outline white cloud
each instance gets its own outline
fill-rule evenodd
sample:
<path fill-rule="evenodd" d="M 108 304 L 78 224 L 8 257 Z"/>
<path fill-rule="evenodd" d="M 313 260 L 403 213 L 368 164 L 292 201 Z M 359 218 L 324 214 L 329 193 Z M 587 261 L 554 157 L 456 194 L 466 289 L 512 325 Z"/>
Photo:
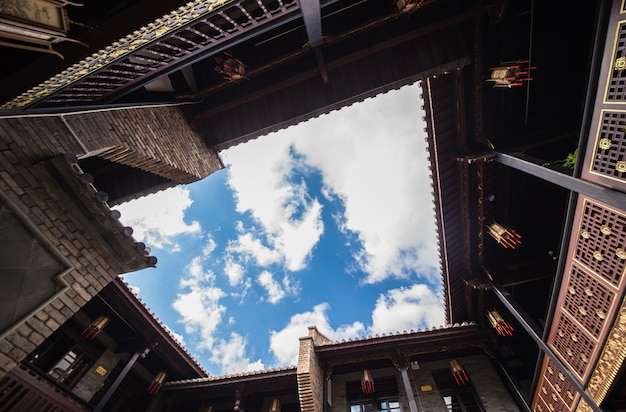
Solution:
<path fill-rule="evenodd" d="M 270 332 L 270 349 L 280 365 L 296 365 L 299 347 L 299 338 L 308 335 L 308 326 L 316 326 L 318 330 L 332 340 L 352 339 L 370 334 L 393 333 L 400 331 L 443 325 L 445 321 L 442 303 L 440 297 L 425 285 L 416 284 L 408 288 L 401 288 L 388 291 L 385 295 L 381 294 L 372 313 L 372 324 L 367 330 L 362 322 L 356 321 L 351 324 L 342 325 L 335 329 L 330 326 L 328 315 L 330 308 L 329 303 L 322 303 L 315 306 L 312 311 L 300 313 L 292 315 L 287 325 L 282 330 Z"/>
<path fill-rule="evenodd" d="M 227 252 L 233 254 L 233 253 L 241 255 L 245 258 L 250 257 L 254 258 L 257 265 L 264 267 L 280 261 L 281 257 L 278 251 L 269 248 L 262 243 L 260 239 L 254 237 L 252 233 L 244 233 L 246 234 L 239 235 L 236 241 L 229 241 L 227 248 Z"/>
<path fill-rule="evenodd" d="M 294 140 L 294 149 L 305 156 L 307 162 L 321 170 L 325 184 L 330 192 L 343 200 L 345 207 L 344 223 L 346 229 L 356 234 L 363 247 L 355 256 L 361 267 L 367 274 L 366 283 L 375 283 L 390 277 L 409 278 L 413 272 L 437 280 L 438 251 L 435 239 L 434 211 L 431 205 L 431 191 L 425 143 L 420 130 L 424 128 L 416 86 L 387 93 L 376 98 L 377 113 L 372 113 L 372 99 L 345 109 L 346 116 L 324 116 L 311 120 L 311 127 L 298 129 L 299 138 Z"/>
<path fill-rule="evenodd" d="M 305 125 L 289 128 L 230 149 L 222 153 L 223 161 L 229 165 L 229 183 L 237 196 L 237 210 L 241 213 L 250 212 L 266 231 L 268 248 L 278 253 L 290 271 L 302 269 L 324 230 L 321 218 L 321 205 L 317 199 L 310 199 L 305 183 L 289 181 L 292 172 L 315 168 L 321 172 L 324 184 L 321 195 L 327 199 L 340 199 L 345 207 L 345 214 L 334 217 L 341 230 L 356 237 L 361 248 L 353 253 L 358 267 L 366 273 L 364 283 L 377 283 L 389 277 L 408 279 L 418 275 L 434 282 L 438 279 L 438 252 L 435 234 L 434 211 L 432 205 L 432 198 L 425 142 L 421 131 L 424 127 L 417 85 L 390 92 L 334 113 L 310 120 Z M 250 254 L 263 250 L 248 243 L 248 250 L 241 246 L 241 250 Z"/>
<path fill-rule="evenodd" d="M 285 295 L 285 291 L 281 287 L 279 283 L 274 279 L 271 273 L 267 271 L 263 271 L 257 278 L 257 282 L 264 288 L 267 293 L 267 301 L 273 304 L 275 304 L 281 300 Z"/>
<path fill-rule="evenodd" d="M 138 286 L 127 284 L 128 288 L 134 295 L 139 296 L 140 292 L 140 287 Z"/>
<path fill-rule="evenodd" d="M 238 263 L 233 261 L 232 257 L 228 256 L 226 259 L 224 268 L 224 272 L 228 279 L 230 286 L 234 286 L 238 284 L 243 280 L 244 272 L 242 265 Z"/>
<path fill-rule="evenodd" d="M 372 324 L 370 328 L 371 334 L 392 333 L 407 330 L 415 330 L 427 327 L 437 327 L 445 324 L 443 304 L 441 298 L 424 284 L 415 284 L 410 287 L 390 290 L 384 295 L 379 296 L 372 314 Z"/>
<path fill-rule="evenodd" d="M 212 272 L 204 269 L 202 257 L 195 257 L 186 268 L 185 275 L 180 281 L 180 285 L 183 289 L 171 306 L 179 313 L 187 334 L 199 334 L 201 340 L 198 344 L 198 348 L 211 349 L 214 344 L 216 332 L 226 308 L 218 302 L 225 296 L 224 292 L 214 285 L 215 277 Z"/>
<path fill-rule="evenodd" d="M 265 369 L 261 360 L 251 361 L 246 354 L 246 348 L 248 344 L 247 340 L 240 335 L 232 332 L 229 340 L 222 339 L 217 342 L 211 352 L 211 361 L 219 367 L 222 374 L 231 374 L 243 372 L 251 372 Z"/>
<path fill-rule="evenodd" d="M 200 234 L 201 226 L 199 221 L 185 222 L 185 211 L 192 203 L 189 190 L 183 187 L 177 186 L 121 204 L 116 207 L 121 213 L 121 220 L 124 224 L 133 228 L 133 236 L 138 240 L 143 241 L 149 246 L 161 249 L 168 247 L 172 253 L 180 250 L 180 246 L 176 244 L 174 237 L 181 235 L 191 235 Z"/>
<path fill-rule="evenodd" d="M 202 251 L 203 256 L 207 257 L 214 251 L 217 246 L 217 245 L 214 239 L 210 236 L 207 239 L 206 243 Z"/>
<path fill-rule="evenodd" d="M 299 338 L 308 335 L 308 326 L 316 326 L 319 331 L 328 337 L 333 340 L 338 340 L 362 335 L 365 330 L 364 325 L 360 322 L 354 322 L 353 324 L 343 325 L 334 330 L 330 327 L 328 317 L 326 313 L 331 307 L 326 303 L 315 305 L 312 311 L 292 315 L 289 322 L 281 331 L 270 331 L 270 349 L 280 365 L 293 365 L 297 364 L 297 360 L 299 347 Z"/>
<path fill-rule="evenodd" d="M 184 336 L 175 332 L 168 327 L 167 325 L 163 325 L 165 329 L 180 345 L 184 347 L 185 343 L 184 342 Z"/>
<path fill-rule="evenodd" d="M 267 246 L 261 244 L 260 240 L 252 237 L 249 233 L 239 237 L 240 246 L 232 246 L 257 258 L 258 264 L 262 266 L 281 261 L 290 272 L 304 269 L 313 249 L 319 240 L 324 230 L 321 214 L 321 205 L 317 199 L 313 199 L 308 196 L 308 188 L 304 182 L 291 182 L 289 179 L 296 164 L 290 155 L 291 139 L 285 139 L 283 134 L 276 134 L 230 148 L 221 153 L 222 159 L 228 167 L 228 181 L 235 194 L 237 204 L 236 208 L 239 213 L 250 213 L 252 217 L 263 229 L 266 238 Z M 242 230 L 242 225 L 238 225 L 238 229 Z"/>

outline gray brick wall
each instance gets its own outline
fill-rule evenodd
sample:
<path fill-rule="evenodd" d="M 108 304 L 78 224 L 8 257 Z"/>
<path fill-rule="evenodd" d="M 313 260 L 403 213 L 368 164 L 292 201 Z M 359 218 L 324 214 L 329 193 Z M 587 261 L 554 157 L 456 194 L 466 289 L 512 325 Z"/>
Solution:
<path fill-rule="evenodd" d="M 475 390 L 486 411 L 501 412 L 520 412 L 519 408 L 496 372 L 487 356 L 483 355 L 456 358 L 461 362 L 468 375 Z M 409 371 L 416 403 L 419 411 L 447 411 L 443 398 L 439 393 L 432 374 L 433 370 L 448 368 L 448 360 L 420 363 L 419 369 Z M 332 406 L 328 412 L 343 412 L 347 410 L 348 401 L 346 393 L 346 382 L 361 380 L 360 372 L 344 374 L 331 376 L 332 386 Z M 409 411 L 409 403 L 405 392 L 400 373 L 395 367 L 371 370 L 375 382 L 377 377 L 388 376 L 395 376 L 400 393 L 399 398 L 403 412 Z"/>
<path fill-rule="evenodd" d="M 50 174 L 44 162 L 62 153 L 79 155 L 108 148 L 111 155 L 121 147 L 126 148 L 128 164 L 184 183 L 201 179 L 222 166 L 216 154 L 205 146 L 198 135 L 188 126 L 179 110 L 173 107 L 122 110 L 76 115 L 37 117 L 0 118 L 0 193 L 4 200 L 48 247 L 63 258 L 71 269 L 64 277 L 69 286 L 65 292 L 48 302 L 25 320 L 0 333 L 0 377 L 10 370 L 47 337 L 74 314 L 116 276 L 129 270 L 126 262 L 120 262 L 112 244 L 104 240 L 103 235 L 92 227 L 80 208 L 63 193 Z"/>

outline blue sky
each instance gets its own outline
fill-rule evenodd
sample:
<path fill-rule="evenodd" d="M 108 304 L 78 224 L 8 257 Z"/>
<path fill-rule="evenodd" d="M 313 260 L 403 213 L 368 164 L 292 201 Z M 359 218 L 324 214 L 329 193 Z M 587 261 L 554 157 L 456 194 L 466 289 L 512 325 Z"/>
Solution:
<path fill-rule="evenodd" d="M 135 239 L 144 241 L 158 258 L 158 267 L 124 275 L 126 281 L 160 320 L 167 325 L 211 375 L 224 375 L 296 364 L 299 337 L 307 336 L 307 327 L 313 325 L 332 339 L 338 340 L 442 325 L 444 320 L 432 198 L 426 148 L 423 115 L 417 84 L 396 90 L 229 149 L 220 153 L 226 168 L 196 183 L 176 187 L 119 206 L 124 224 L 133 227 Z"/>

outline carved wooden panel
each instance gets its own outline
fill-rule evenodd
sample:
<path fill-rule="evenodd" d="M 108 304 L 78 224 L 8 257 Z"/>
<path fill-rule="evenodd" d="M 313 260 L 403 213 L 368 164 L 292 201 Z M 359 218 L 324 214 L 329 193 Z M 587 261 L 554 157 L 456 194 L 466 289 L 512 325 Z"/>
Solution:
<path fill-rule="evenodd" d="M 626 129 L 626 112 L 618 110 L 602 110 L 600 116 L 590 172 L 597 174 L 613 179 L 626 180 L 626 139 L 624 138 Z"/>
<path fill-rule="evenodd" d="M 555 313 L 555 319 L 556 329 L 550 343 L 553 349 L 559 354 L 561 358 L 580 379 L 582 381 L 588 370 L 590 361 L 593 357 L 595 348 L 597 343 L 595 340 L 588 337 L 584 330 L 562 313 Z"/>
<path fill-rule="evenodd" d="M 623 250 L 626 246 L 626 217 L 622 214 L 585 200 L 580 221 L 579 232 L 571 234 L 578 237 L 575 253 L 575 259 L 579 261 L 592 271 L 603 277 L 606 281 L 615 286 L 620 283 L 626 264 L 626 254 Z"/>
<path fill-rule="evenodd" d="M 563 302 L 562 307 L 582 325 L 595 339 L 599 339 L 606 318 L 615 299 L 615 292 L 596 278 L 589 275 L 581 268 L 576 265 L 572 265 L 567 286 L 567 291 Z"/>
<path fill-rule="evenodd" d="M 174 65 L 180 66 L 205 57 L 225 47 L 225 43 L 289 14 L 299 8 L 297 0 L 193 0 L 151 23 L 135 31 L 33 88 L 1 106 L 0 110 L 23 108 L 36 103 L 44 105 L 73 102 L 94 102 L 142 82 L 155 79 L 158 73 L 164 72 Z"/>
<path fill-rule="evenodd" d="M 575 410 L 579 397 L 578 393 L 560 370 L 548 357 L 544 357 L 542 368 L 533 405 L 533 410 L 539 412 L 561 411 L 566 412 Z"/>
<path fill-rule="evenodd" d="M 609 78 L 606 96 L 606 102 L 624 102 L 626 99 L 626 69 L 626 43 L 626 22 L 621 22 L 618 26 L 616 36 L 616 41 L 614 46 L 613 59 L 612 61 L 613 65 Z"/>

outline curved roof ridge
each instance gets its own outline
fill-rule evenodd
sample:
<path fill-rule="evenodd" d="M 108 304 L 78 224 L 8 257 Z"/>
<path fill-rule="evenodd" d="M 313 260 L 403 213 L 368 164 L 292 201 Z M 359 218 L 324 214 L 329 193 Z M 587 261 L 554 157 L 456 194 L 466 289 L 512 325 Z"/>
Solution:
<path fill-rule="evenodd" d="M 117 276 L 114 281 L 117 285 L 125 289 L 126 292 L 131 295 L 144 308 L 146 312 L 165 333 L 178 347 L 183 353 L 203 371 L 206 376 L 211 376 L 208 372 L 192 354 L 188 351 L 183 342 L 180 341 L 174 334 L 171 328 L 161 321 L 151 309 L 146 304 L 122 277 Z"/>
<path fill-rule="evenodd" d="M 326 343 L 322 343 L 316 346 L 330 346 L 350 342 L 361 342 L 397 336 L 403 336 L 435 331 L 444 331 L 459 328 L 475 326 L 476 322 L 467 322 L 444 325 L 422 328 L 399 331 L 391 332 L 383 332 L 372 335 L 363 336 L 354 338 L 347 338 Z"/>
<path fill-rule="evenodd" d="M 290 366 L 285 366 L 265 369 L 261 370 L 249 371 L 230 374 L 223 375 L 219 376 L 214 376 L 210 375 L 206 377 L 198 378 L 186 379 L 175 381 L 170 381 L 164 384 L 170 386 L 175 385 L 179 385 L 191 383 L 200 383 L 220 381 L 236 378 L 246 377 L 250 377 L 259 376 L 276 372 L 290 371 L 291 370 L 296 371 L 297 367 L 294 365 L 288 365 Z"/>

